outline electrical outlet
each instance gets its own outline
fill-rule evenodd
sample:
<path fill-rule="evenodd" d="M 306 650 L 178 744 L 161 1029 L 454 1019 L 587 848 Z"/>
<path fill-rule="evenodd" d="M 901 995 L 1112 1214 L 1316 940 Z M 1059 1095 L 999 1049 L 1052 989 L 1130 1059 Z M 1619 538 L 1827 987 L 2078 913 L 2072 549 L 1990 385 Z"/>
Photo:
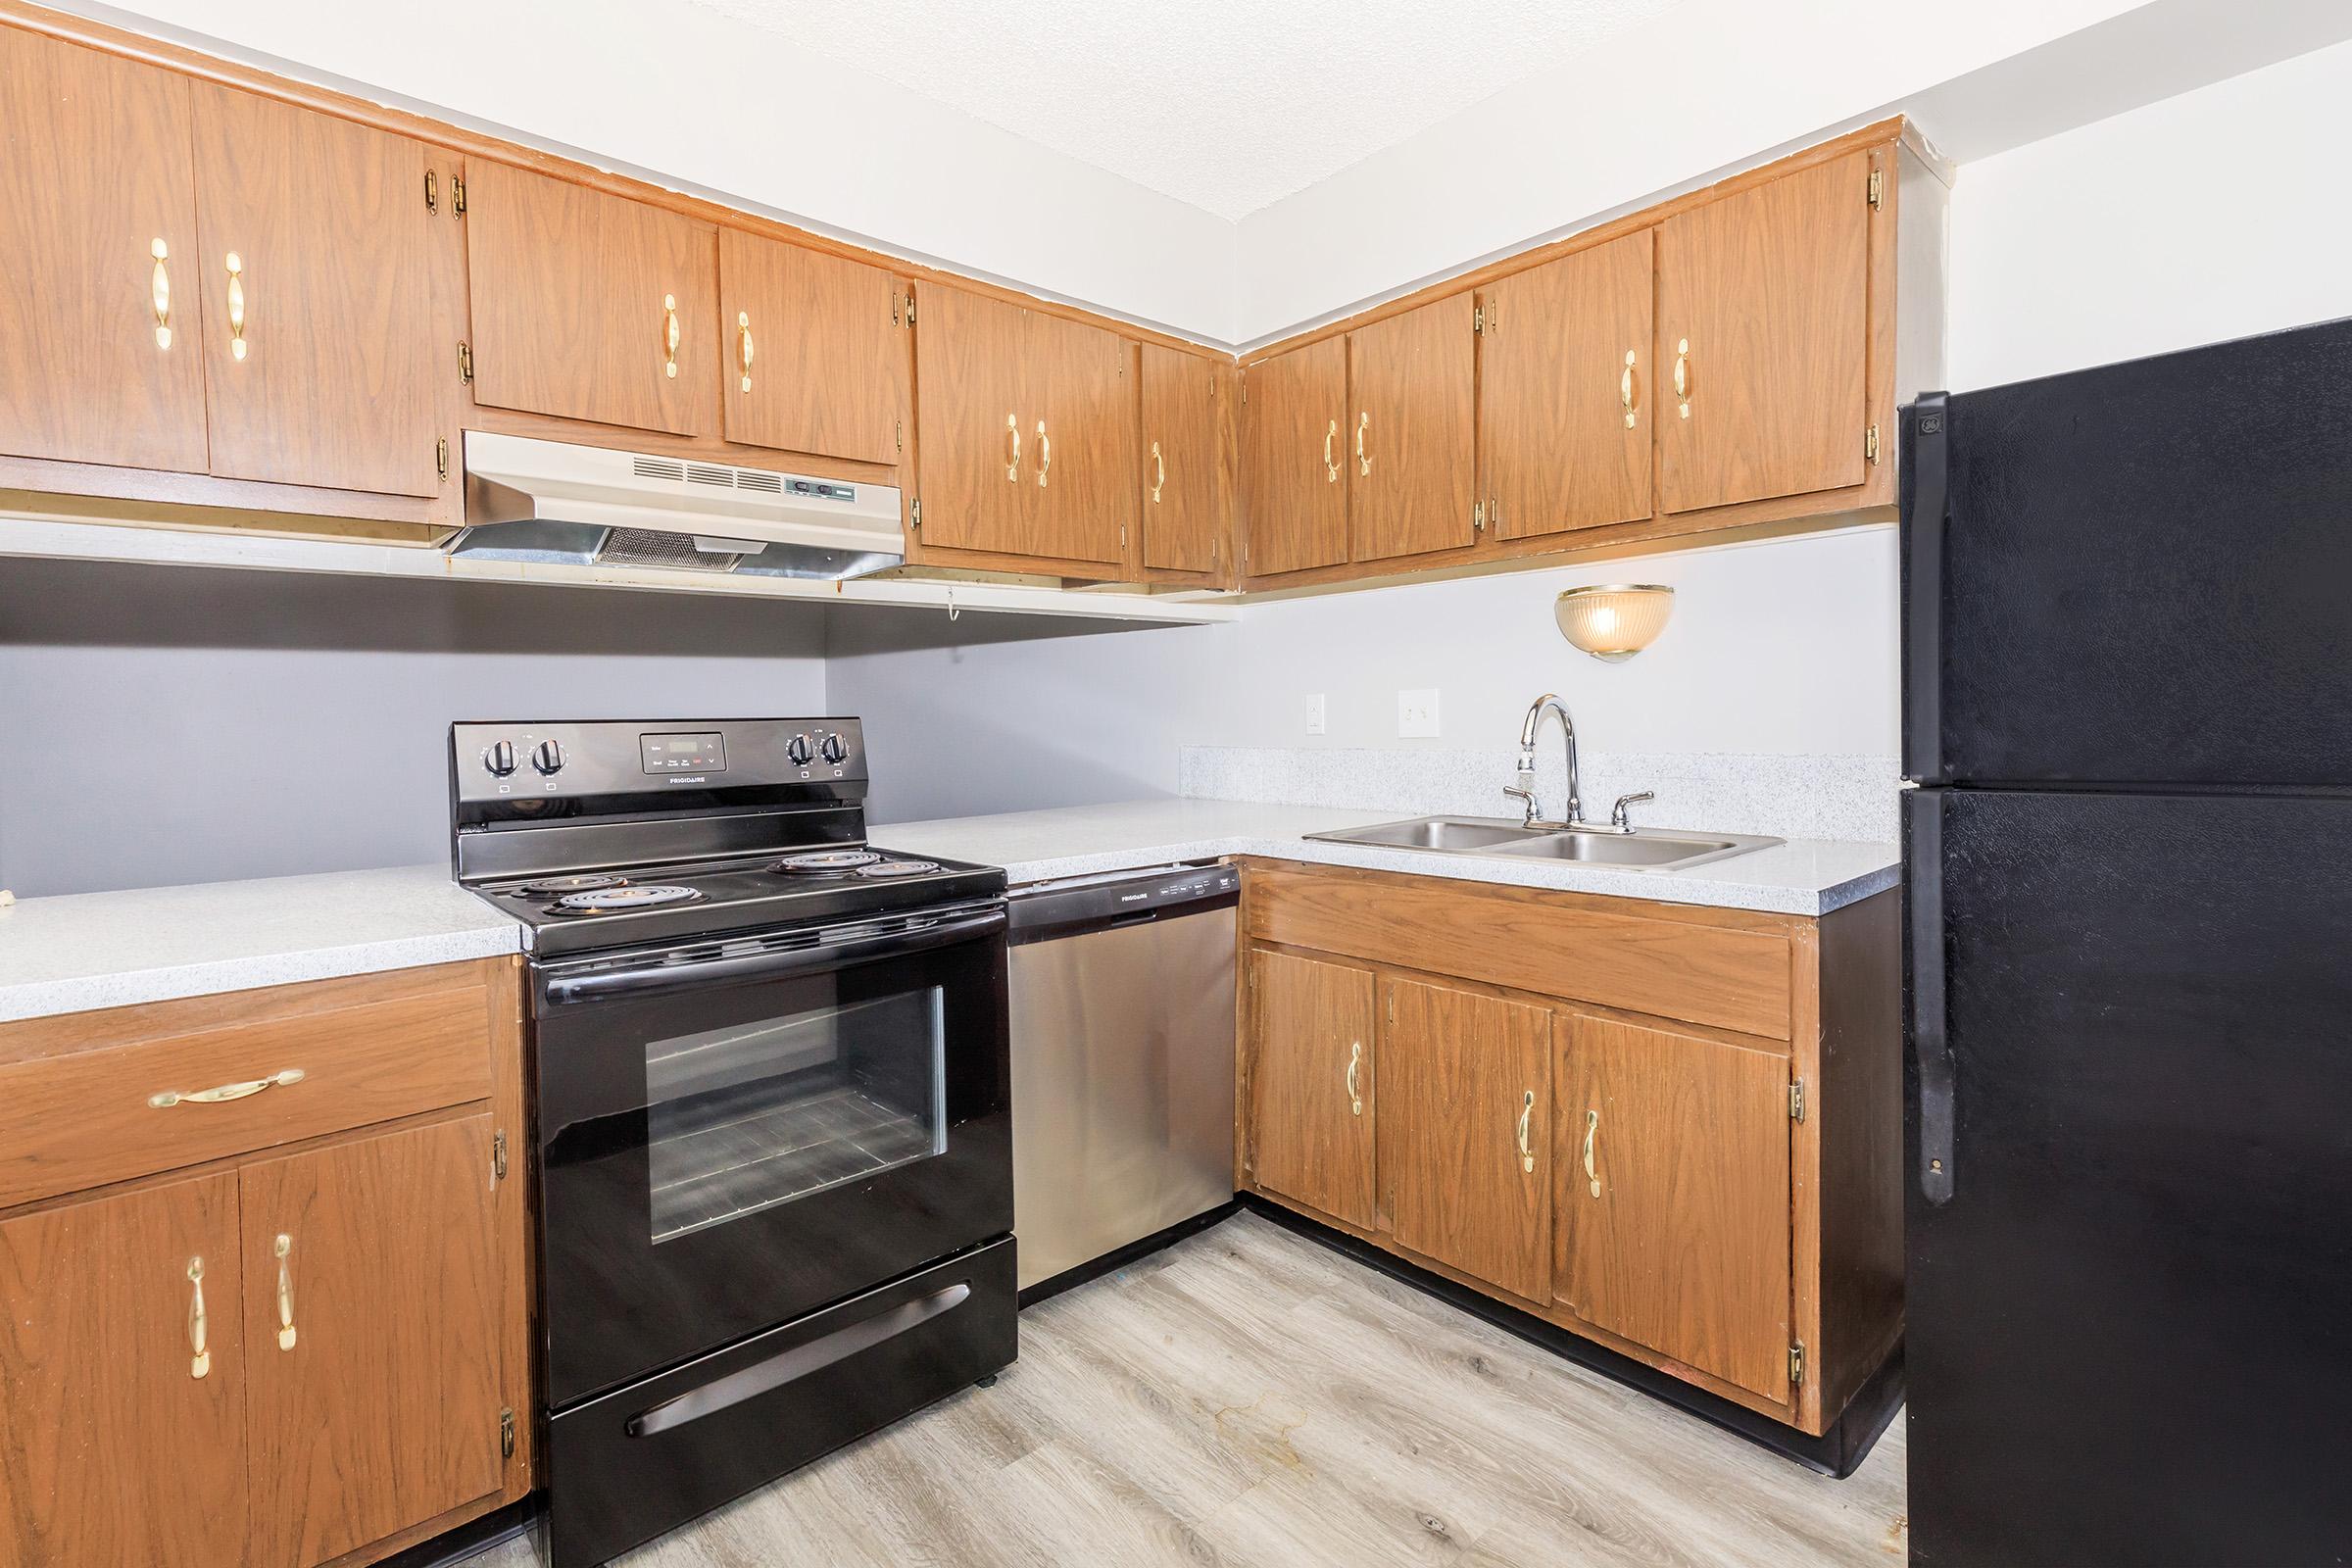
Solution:
<path fill-rule="evenodd" d="M 1325 694 L 1309 694 L 1304 701 L 1304 732 L 1309 735 L 1324 735 L 1327 730 L 1327 707 Z"/>
<path fill-rule="evenodd" d="M 1434 689 L 1399 691 L 1397 695 L 1397 735 L 1401 738 L 1433 738 L 1440 735 L 1440 693 Z"/>

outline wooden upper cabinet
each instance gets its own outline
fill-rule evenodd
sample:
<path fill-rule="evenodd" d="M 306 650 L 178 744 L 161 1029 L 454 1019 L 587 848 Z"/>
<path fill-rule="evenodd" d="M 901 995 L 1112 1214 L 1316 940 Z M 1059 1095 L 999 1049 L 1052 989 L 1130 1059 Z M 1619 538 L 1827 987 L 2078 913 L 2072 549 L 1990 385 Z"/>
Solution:
<path fill-rule="evenodd" d="M 1474 297 L 1466 291 L 1381 320 L 1348 333 L 1350 411 L 1347 427 L 1350 556 L 1355 561 L 1384 560 L 1468 546 L 1477 540 L 1472 519 L 1477 488 L 1475 431 L 1476 334 L 1473 329 Z"/>
<path fill-rule="evenodd" d="M 1871 153 L 1863 149 L 1670 217 L 1657 229 L 1656 407 L 1662 511 L 1677 512 L 1856 485 L 1866 478 Z"/>
<path fill-rule="evenodd" d="M 1788 1399 L 1791 1294 L 1789 1066 L 1785 1055 L 1707 1036 L 1579 1013 L 1566 1020 L 1558 1083 L 1558 1218 L 1563 1265 L 1557 1298 L 1589 1323 L 1774 1400 Z"/>
<path fill-rule="evenodd" d="M 1018 554 L 1114 566 L 1125 561 L 1140 499 L 1136 446 L 1138 432 L 1131 345 L 1114 332 L 1032 310 L 1027 320 L 1027 368 L 1032 381 L 1022 409 L 1036 443 L 1030 466 L 1035 481 L 1032 528 Z"/>
<path fill-rule="evenodd" d="M 1392 979 L 1384 983 L 1386 1022 L 1382 1035 L 1381 1182 L 1398 1245 L 1534 1301 L 1549 1301 L 1551 1279 L 1551 1014 L 1547 1009 L 1453 988 Z"/>
<path fill-rule="evenodd" d="M 733 442 L 894 466 L 901 462 L 908 409 L 911 350 L 904 316 L 908 285 L 883 270 L 727 227 L 718 230 L 719 305 L 724 361 L 722 399 L 725 437 Z"/>
<path fill-rule="evenodd" d="M 10 26 L 0 28 L 0 452 L 20 457 L 202 472 L 207 459 L 198 274 L 200 263 L 190 147 L 190 85 L 186 78 Z"/>
<path fill-rule="evenodd" d="M 256 1568 L 308 1568 L 495 1492 L 502 1486 L 500 1289 L 493 1219 L 491 1117 L 481 1113 L 247 1165 L 241 1172 L 251 1494 L 248 1561 Z"/>
<path fill-rule="evenodd" d="M 1257 1184 L 1364 1230 L 1375 1221 L 1375 1054 L 1374 978 L 1369 970 L 1256 950 L 1251 954 L 1253 1004 L 1250 1080 L 1252 1178 Z"/>
<path fill-rule="evenodd" d="M 1480 427 L 1490 529 L 1495 538 L 1512 540 L 1645 518 L 1652 514 L 1651 460 L 1656 379 L 1652 352 L 1652 234 L 1640 230 L 1505 278 L 1483 291 L 1485 329 L 1480 338 Z"/>
<path fill-rule="evenodd" d="M 236 1568 L 246 1562 L 246 1352 L 241 1342 L 237 1177 L 222 1173 L 50 1208 L 0 1225 L 0 1560 L 24 1568 L 77 1568 L 89 1564 L 152 1564 L 159 1568 Z"/>
<path fill-rule="evenodd" d="M 1244 471 L 1249 532 L 1248 574 L 1259 577 L 1341 564 L 1348 559 L 1347 465 L 1352 463 L 1349 435 L 1342 429 L 1348 411 L 1348 356 L 1346 339 L 1335 336 L 1251 365 L 1247 368 L 1243 425 Z"/>
<path fill-rule="evenodd" d="M 1144 566 L 1154 571 L 1216 574 L 1227 565 L 1226 543 L 1232 509 L 1231 443 L 1234 371 L 1230 365 L 1153 344 L 1141 346 L 1141 372 Z"/>
<path fill-rule="evenodd" d="M 718 434 L 721 363 L 717 311 L 717 242 L 715 226 L 649 205 L 500 164 L 476 161 L 468 172 L 466 229 L 475 404 L 686 436 Z"/>
<path fill-rule="evenodd" d="M 223 87 L 200 82 L 194 86 L 194 148 L 202 253 L 196 275 L 204 297 L 204 318 L 192 324 L 205 352 L 212 472 L 220 476 L 428 496 L 439 490 L 436 373 L 446 373 L 455 335 L 436 327 L 428 255 L 430 215 L 424 202 L 427 150 L 419 143 Z"/>

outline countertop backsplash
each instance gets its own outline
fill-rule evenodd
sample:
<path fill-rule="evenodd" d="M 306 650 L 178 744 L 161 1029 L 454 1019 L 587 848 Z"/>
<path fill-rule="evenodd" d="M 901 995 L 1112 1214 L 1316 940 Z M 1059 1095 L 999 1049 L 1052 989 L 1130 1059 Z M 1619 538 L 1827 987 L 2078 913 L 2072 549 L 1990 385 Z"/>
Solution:
<path fill-rule="evenodd" d="M 1580 751 L 1580 783 L 1585 816 L 1604 822 L 1617 796 L 1648 789 L 1657 799 L 1631 808 L 1636 826 L 1886 843 L 1899 838 L 1899 760 L 1892 755 L 1805 757 L 1769 754 L 1639 754 Z M 1180 751 L 1180 793 L 1188 797 L 1394 811 L 1402 816 L 1433 814 L 1513 816 L 1521 808 L 1501 790 L 1515 781 L 1517 748 L 1488 750 L 1187 747 Z M 1548 723 L 1538 745 L 1539 799 L 1545 816 L 1558 816 L 1565 806 L 1565 760 L 1558 731 Z"/>

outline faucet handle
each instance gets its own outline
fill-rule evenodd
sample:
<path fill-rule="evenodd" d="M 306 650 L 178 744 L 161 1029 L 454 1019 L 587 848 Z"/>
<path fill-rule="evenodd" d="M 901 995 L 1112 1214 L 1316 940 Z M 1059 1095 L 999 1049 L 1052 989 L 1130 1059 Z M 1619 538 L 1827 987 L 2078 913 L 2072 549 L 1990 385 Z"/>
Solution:
<path fill-rule="evenodd" d="M 1611 828 L 1621 832 L 1631 833 L 1629 807 L 1654 800 L 1654 792 L 1643 791 L 1619 797 L 1613 805 L 1609 819 Z"/>
<path fill-rule="evenodd" d="M 1518 800 L 1524 805 L 1524 825 L 1533 825 L 1537 814 L 1537 800 L 1532 786 L 1534 778 L 1523 770 L 1519 775 L 1521 782 L 1520 786 L 1504 786 L 1501 793 Z"/>

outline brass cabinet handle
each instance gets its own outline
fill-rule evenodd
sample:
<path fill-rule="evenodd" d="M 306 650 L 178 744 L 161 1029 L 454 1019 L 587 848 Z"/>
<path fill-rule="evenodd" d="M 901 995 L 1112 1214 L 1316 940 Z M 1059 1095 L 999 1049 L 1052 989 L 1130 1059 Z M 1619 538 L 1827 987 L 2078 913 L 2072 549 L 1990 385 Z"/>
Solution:
<path fill-rule="evenodd" d="M 1535 1093 L 1531 1090 L 1525 1093 L 1522 1111 L 1517 1124 L 1517 1146 L 1524 1171 L 1532 1173 L 1535 1167 L 1535 1161 L 1530 1143 L 1532 1115 L 1535 1103 Z"/>
<path fill-rule="evenodd" d="M 1337 421 L 1335 417 L 1328 422 L 1326 435 L 1323 447 L 1323 461 L 1327 470 L 1327 482 L 1336 482 L 1340 474 L 1340 468 L 1334 458 L 1334 446 L 1337 436 Z"/>
<path fill-rule="evenodd" d="M 232 359 L 241 362 L 247 357 L 248 347 L 245 336 L 246 313 L 246 299 L 243 277 L 244 269 L 240 255 L 229 251 L 223 260 L 228 279 L 226 294 Z"/>
<path fill-rule="evenodd" d="M 169 248 L 166 241 L 159 237 L 152 242 L 151 294 L 156 344 L 159 350 L 169 350 L 172 335 L 170 323 L 171 293 L 168 270 Z"/>
<path fill-rule="evenodd" d="M 293 1319 L 293 1290 L 290 1275 L 290 1254 L 292 1244 L 289 1234 L 280 1234 L 275 1237 L 273 1250 L 277 1264 L 276 1300 L 280 1326 L 276 1342 L 281 1350 L 291 1350 L 297 1344 L 297 1333 Z"/>
<path fill-rule="evenodd" d="M 192 1292 L 187 1323 L 187 1329 L 191 1349 L 190 1377 L 201 1380 L 208 1375 L 212 1363 L 209 1351 L 207 1317 L 203 1291 L 204 1261 L 201 1256 L 192 1256 L 186 1266 L 186 1277 L 191 1282 Z"/>
<path fill-rule="evenodd" d="M 1686 418 L 1690 417 L 1691 379 L 1689 363 L 1690 347 L 1688 339 L 1678 340 L 1677 357 L 1673 373 L 1673 382 L 1680 409 L 1680 416 Z"/>
<path fill-rule="evenodd" d="M 1369 416 L 1368 412 L 1361 412 L 1359 417 L 1359 421 L 1355 434 L 1355 452 L 1359 467 L 1359 476 L 1368 476 L 1371 471 L 1371 464 L 1366 452 L 1366 435 L 1368 427 Z"/>
<path fill-rule="evenodd" d="M 752 369 L 755 356 L 755 344 L 747 313 L 738 312 L 738 328 L 740 376 L 740 391 L 750 393 L 753 389 Z"/>
<path fill-rule="evenodd" d="M 1630 349 L 1626 352 L 1619 389 L 1625 428 L 1630 429 L 1636 428 L 1638 422 L 1635 372 L 1637 362 L 1637 352 Z"/>
<path fill-rule="evenodd" d="M 1599 1116 L 1597 1109 L 1589 1109 L 1583 1149 L 1583 1167 L 1589 1183 L 1591 1197 L 1597 1199 L 1601 1196 L 1601 1184 L 1595 1168 L 1595 1151 L 1596 1133 Z"/>
<path fill-rule="evenodd" d="M 681 333 L 674 295 L 664 294 L 662 305 L 664 321 L 663 338 L 665 358 L 665 375 L 673 379 L 677 373 L 677 352 L 681 342 Z"/>
<path fill-rule="evenodd" d="M 1358 1084 L 1358 1076 L 1364 1048 L 1360 1041 L 1352 1042 L 1350 1057 L 1345 1076 L 1345 1086 L 1350 1100 L 1352 1115 L 1358 1116 L 1362 1114 L 1363 1106 Z"/>
<path fill-rule="evenodd" d="M 1151 487 L 1150 499 L 1155 503 L 1161 502 L 1161 494 L 1166 478 L 1166 470 L 1159 441 L 1154 440 L 1151 445 L 1150 455 L 1154 466 L 1154 477 Z"/>
<path fill-rule="evenodd" d="M 1009 453 L 1007 458 L 1006 474 L 1007 481 L 1018 481 L 1021 445 L 1021 437 L 1016 415 L 1007 413 L 1006 424 L 1009 440 Z"/>
<path fill-rule="evenodd" d="M 306 1075 L 302 1068 L 282 1070 L 263 1078 L 232 1083 L 195 1092 L 163 1091 L 149 1097 L 148 1103 L 154 1108 L 167 1108 L 179 1103 L 217 1103 L 245 1099 L 275 1085 L 299 1083 Z"/>
<path fill-rule="evenodd" d="M 1039 465 L 1037 472 L 1037 483 L 1042 488 L 1048 484 L 1048 473 L 1051 463 L 1051 444 L 1046 421 L 1042 418 L 1037 422 L 1036 431 L 1039 441 Z"/>

